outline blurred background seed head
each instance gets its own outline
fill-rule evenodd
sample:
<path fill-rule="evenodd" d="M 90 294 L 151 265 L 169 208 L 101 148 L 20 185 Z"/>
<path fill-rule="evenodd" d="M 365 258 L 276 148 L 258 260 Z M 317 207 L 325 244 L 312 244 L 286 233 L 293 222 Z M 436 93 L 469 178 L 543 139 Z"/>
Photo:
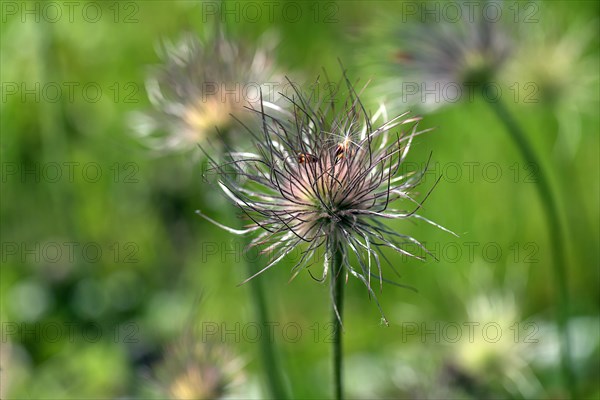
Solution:
<path fill-rule="evenodd" d="M 378 75 L 386 77 L 383 83 L 379 78 L 371 90 L 374 95 L 399 108 L 408 107 L 431 111 L 444 105 L 472 97 L 469 93 L 480 90 L 482 86 L 496 81 L 505 64 L 514 51 L 515 44 L 511 36 L 511 24 L 497 14 L 491 17 L 481 11 L 491 5 L 498 10 L 503 10 L 503 2 L 493 0 L 474 3 L 462 1 L 449 3 L 453 8 L 448 12 L 441 2 L 412 4 L 417 11 L 403 16 L 400 24 L 391 16 L 383 17 L 383 23 L 372 26 L 367 36 L 384 43 L 372 53 L 368 50 L 359 58 L 364 65 Z"/>
<path fill-rule="evenodd" d="M 528 86 L 519 92 L 519 96 L 524 105 L 541 104 L 552 109 L 553 117 L 558 121 L 558 132 L 554 148 L 554 156 L 569 160 L 574 157 L 581 142 L 581 136 L 585 134 L 582 130 L 582 119 L 597 112 L 597 108 L 600 100 L 597 88 L 599 78 L 598 73 L 600 66 L 598 58 L 592 50 L 597 47 L 599 23 L 598 19 L 588 20 L 579 18 L 571 22 L 566 21 L 564 15 L 549 15 L 544 25 L 520 24 L 517 36 L 519 45 L 507 66 L 505 76 L 519 82 L 526 82 Z"/>
<path fill-rule="evenodd" d="M 205 399 L 212 399 L 229 398 L 235 393 L 240 393 L 241 386 L 246 380 L 243 369 L 246 363 L 238 356 L 233 355 L 231 348 L 221 343 L 204 340 L 198 335 L 189 334 L 167 348 L 161 361 L 153 369 L 153 380 L 160 393 L 174 400 Z"/>
<path fill-rule="evenodd" d="M 228 136 L 227 141 L 243 139 L 247 134 L 242 124 L 252 119 L 247 108 L 260 108 L 261 99 L 274 103 L 278 95 L 274 89 L 281 83 L 281 76 L 276 75 L 273 54 L 276 42 L 273 34 L 266 34 L 256 43 L 248 43 L 247 38 L 236 39 L 222 27 L 217 25 L 212 32 L 208 31 L 204 38 L 199 38 L 197 33 L 188 32 L 175 42 L 164 40 L 158 51 L 163 64 L 151 68 L 146 83 L 146 90 L 153 108 L 149 111 L 135 113 L 131 119 L 132 126 L 151 149 L 161 152 L 189 151 L 213 138 L 213 143 L 218 143 L 218 133 Z"/>

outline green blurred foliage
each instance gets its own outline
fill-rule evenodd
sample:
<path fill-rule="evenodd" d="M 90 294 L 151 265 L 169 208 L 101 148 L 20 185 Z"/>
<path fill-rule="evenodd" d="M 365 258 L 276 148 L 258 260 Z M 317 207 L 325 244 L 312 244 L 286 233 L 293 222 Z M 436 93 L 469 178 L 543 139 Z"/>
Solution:
<path fill-rule="evenodd" d="M 150 107 L 144 87 L 147 67 L 159 62 L 155 49 L 162 39 L 176 40 L 184 31 L 204 32 L 213 17 L 205 7 L 216 2 L 146 1 L 142 2 L 78 2 L 71 22 L 63 2 L 54 2 L 64 14 L 53 23 L 53 14 L 23 14 L 23 9 L 45 10 L 45 2 L 3 2 L 1 34 L 2 60 L 1 144 L 2 180 L 1 354 L 0 389 L 1 398 L 100 398 L 164 396 L 152 383 L 152 368 L 170 353 L 164 350 L 192 325 L 200 341 L 207 339 L 207 329 L 219 328 L 211 337 L 244 359 L 245 385 L 235 390 L 247 396 L 262 396 L 264 388 L 254 330 L 248 287 L 236 285 L 246 277 L 240 240 L 193 214 L 197 208 L 226 224 L 235 225 L 236 214 L 214 184 L 203 183 L 200 153 L 156 157 L 131 135 L 127 122 L 129 113 Z M 423 126 L 437 129 L 417 139 L 408 161 L 422 167 L 432 153 L 431 170 L 421 190 L 421 197 L 442 177 L 425 204 L 424 215 L 459 234 L 459 239 L 425 224 L 412 225 L 400 220 L 390 225 L 431 245 L 439 260 L 418 261 L 387 252 L 402 276 L 400 282 L 418 289 L 417 293 L 385 284 L 379 298 L 392 326 L 381 326 L 377 309 L 360 282 L 349 279 L 346 301 L 345 342 L 348 393 L 353 398 L 524 396 L 523 387 L 537 397 L 559 398 L 566 393 L 557 374 L 556 336 L 553 326 L 556 303 L 546 222 L 527 167 L 485 103 L 477 100 L 455 104 L 424 116 Z M 596 80 L 593 113 L 572 115 L 580 120 L 582 135 L 574 156 L 564 157 L 556 147 L 558 124 L 554 108 L 547 103 L 526 104 L 513 101 L 509 104 L 550 170 L 563 209 L 568 235 L 571 328 L 576 331 L 575 364 L 582 393 L 591 398 L 598 396 L 599 212 L 599 127 Z M 390 35 L 385 42 L 364 42 L 365 31 L 396 18 L 399 24 L 408 3 L 396 2 L 289 2 L 304 13 L 294 23 L 280 11 L 286 3 L 279 3 L 271 20 L 264 3 L 225 2 L 234 13 L 223 18 L 233 34 L 255 41 L 268 29 L 278 34 L 277 62 L 284 74 L 301 74 L 310 82 L 325 69 L 333 77 L 339 77 L 338 58 L 354 78 L 377 81 L 378 74 L 365 76 L 359 61 L 366 45 L 382 64 L 390 59 L 386 49 L 402 38 Z M 304 273 L 288 284 L 293 259 L 262 275 L 283 367 L 294 398 L 320 398 L 329 395 L 329 289 Z M 559 15 L 563 24 L 553 28 L 564 31 L 576 24 L 598 24 L 598 2 L 518 2 L 539 7 L 539 21 L 534 29 L 547 29 L 546 21 Z M 509 342 L 482 341 L 479 329 L 472 343 L 467 340 L 465 322 L 498 322 L 507 317 L 501 336 Z M 514 323 L 534 322 L 536 345 L 513 339 Z M 491 303 L 487 315 L 471 312 L 481 297 Z M 263 13 L 257 20 L 239 11 L 253 3 Z M 102 16 L 93 23 L 80 12 L 88 4 Z M 584 52 L 598 59 L 597 34 Z M 462 326 L 463 337 L 454 343 L 449 324 Z M 366 95 L 365 104 L 374 111 L 376 99 Z M 528 373 L 515 372 L 521 356 Z M 68 84 L 74 85 L 74 97 L 69 99 Z M 321 268 L 318 263 L 311 268 L 318 277 Z M 54 95 L 57 84 L 62 90 L 59 100 Z M 468 358 L 481 353 L 483 362 Z"/>

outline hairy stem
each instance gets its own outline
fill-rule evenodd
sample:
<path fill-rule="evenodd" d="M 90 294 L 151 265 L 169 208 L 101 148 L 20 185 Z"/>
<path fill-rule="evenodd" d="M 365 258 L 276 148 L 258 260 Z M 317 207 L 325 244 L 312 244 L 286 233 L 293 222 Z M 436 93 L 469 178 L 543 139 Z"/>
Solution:
<path fill-rule="evenodd" d="M 554 282 L 558 297 L 557 323 L 560 334 L 560 350 L 562 375 L 573 399 L 577 399 L 575 376 L 572 368 L 569 333 L 567 324 L 569 312 L 569 298 L 567 276 L 567 264 L 563 227 L 560 220 L 558 203 L 551 187 L 550 182 L 541 162 L 525 134 L 504 104 L 500 101 L 487 101 L 505 127 L 511 138 L 518 148 L 524 160 L 536 166 L 535 173 L 536 187 L 546 215 L 551 243 L 552 259 Z"/>
<path fill-rule="evenodd" d="M 331 287 L 333 304 L 332 305 L 332 321 L 334 329 L 333 350 L 333 380 L 335 399 L 340 400 L 343 398 L 343 394 L 342 365 L 343 361 L 342 334 L 343 329 L 342 325 L 343 311 L 344 280 L 343 265 L 343 257 L 341 251 L 336 243 L 331 250 L 330 258 L 332 261 L 332 274 Z"/>

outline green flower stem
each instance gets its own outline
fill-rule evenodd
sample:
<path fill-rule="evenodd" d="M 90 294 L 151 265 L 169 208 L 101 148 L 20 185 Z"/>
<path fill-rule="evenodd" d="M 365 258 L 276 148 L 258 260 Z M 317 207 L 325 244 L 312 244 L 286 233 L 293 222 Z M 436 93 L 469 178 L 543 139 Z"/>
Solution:
<path fill-rule="evenodd" d="M 284 400 L 290 398 L 287 393 L 284 383 L 283 375 L 273 340 L 269 335 L 261 335 L 259 343 L 263 366 L 263 370 L 267 376 L 266 378 L 270 393 L 271 398 Z M 263 276 L 258 276 L 248 282 L 250 293 L 250 299 L 254 310 L 256 321 L 259 325 L 266 329 L 268 327 L 269 315 L 265 293 L 262 280 Z M 261 267 L 247 257 L 244 257 L 247 276 L 252 276 L 259 271 Z M 226 148 L 230 150 L 231 146 L 229 132 L 224 132 L 222 138 Z M 251 241 L 250 237 L 244 235 L 244 248 L 248 248 Z M 234 207 L 233 214 L 237 213 L 238 209 Z"/>
<path fill-rule="evenodd" d="M 504 104 L 500 101 L 493 102 L 488 100 L 487 102 L 504 125 L 511 138 L 518 148 L 524 160 L 537 166 L 535 173 L 536 187 L 544 208 L 548 224 L 551 243 L 554 280 L 559 299 L 558 302 L 557 323 L 560 335 L 561 366 L 563 377 L 573 399 L 577 399 L 575 377 L 570 356 L 570 341 L 568 328 L 569 298 L 567 276 L 567 265 L 563 227 L 560 221 L 559 207 L 542 164 L 525 134 Z"/>
<path fill-rule="evenodd" d="M 279 365 L 279 359 L 272 338 L 267 335 L 261 335 L 259 343 L 263 367 L 264 371 L 267 375 L 267 383 L 271 394 L 271 398 L 284 400 L 290 398 L 287 393 L 284 381 L 281 367 Z M 263 282 L 264 277 L 258 276 L 246 283 L 250 288 L 250 299 L 254 311 L 254 315 L 259 326 L 266 328 L 269 322 L 269 315 Z M 244 256 L 246 267 L 246 274 L 251 277 L 258 272 L 261 267 L 251 260 Z M 226 149 L 231 149 L 231 143 L 230 132 L 225 131 L 221 136 Z M 244 248 L 248 248 L 252 239 L 248 236 L 244 236 Z M 239 210 L 234 207 L 233 215 Z"/>
<path fill-rule="evenodd" d="M 342 328 L 343 308 L 344 282 L 343 263 L 343 257 L 340 248 L 332 249 L 331 259 L 333 264 L 332 267 L 332 280 L 331 280 L 333 300 L 332 313 L 332 320 L 334 328 L 333 351 L 333 378 L 335 399 L 340 400 L 343 398 L 342 361 L 343 362 L 342 336 L 343 326 Z"/>
<path fill-rule="evenodd" d="M 272 398 L 285 400 L 289 398 L 286 392 L 281 368 L 279 365 L 277 354 L 272 338 L 268 335 L 261 335 L 259 344 L 262 355 L 263 366 L 267 376 L 267 381 Z M 251 279 L 248 283 L 256 319 L 259 325 L 266 329 L 269 316 L 263 283 L 263 277 L 259 276 Z M 257 265 L 247 258 L 245 262 L 248 276 L 251 276 L 258 272 Z M 249 245 L 250 239 L 246 238 L 245 246 Z"/>

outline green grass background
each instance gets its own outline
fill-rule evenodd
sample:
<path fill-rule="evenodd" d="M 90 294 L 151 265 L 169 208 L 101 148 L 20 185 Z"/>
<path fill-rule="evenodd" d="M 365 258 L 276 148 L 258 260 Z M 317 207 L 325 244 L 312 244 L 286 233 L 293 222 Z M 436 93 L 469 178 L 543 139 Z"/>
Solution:
<path fill-rule="evenodd" d="M 162 38 L 177 39 L 183 30 L 204 31 L 201 3 L 188 1 L 98 2 L 104 15 L 97 23 L 86 22 L 76 10 L 71 23 L 65 14 L 56 24 L 4 13 L 1 28 L 3 98 L 1 103 L 2 217 L 1 318 L 2 328 L 0 385 L 3 398 L 113 398 L 162 396 L 150 387 L 149 371 L 164 357 L 166 347 L 192 325 L 201 333 L 208 323 L 238 332 L 216 339 L 244 358 L 248 397 L 265 395 L 257 345 L 244 336 L 244 328 L 254 321 L 247 286 L 237 286 L 246 276 L 238 254 L 206 252 L 212 244 L 222 249 L 240 247 L 240 240 L 197 217 L 193 210 L 201 209 L 219 221 L 233 224 L 236 216 L 216 188 L 202 183 L 202 163 L 184 154 L 153 157 L 131 134 L 126 122 L 130 112 L 149 108 L 144 86 L 147 66 L 160 62 L 154 49 Z M 540 382 L 539 398 L 560 398 L 567 393 L 559 378 L 553 324 L 558 299 L 553 284 L 547 227 L 534 184 L 526 182 L 527 169 L 488 106 L 477 100 L 447 107 L 425 115 L 423 126 L 437 129 L 417 139 L 409 160 L 420 164 L 431 154 L 436 168 L 421 190 L 423 195 L 441 173 L 445 175 L 427 201 L 422 214 L 461 235 L 458 239 L 430 226 L 397 221 L 390 225 L 448 253 L 424 262 L 388 254 L 402 274 L 402 283 L 418 288 L 418 293 L 385 285 L 379 298 L 392 326 L 381 326 L 378 310 L 359 281 L 349 279 L 346 301 L 345 339 L 347 392 L 353 398 L 435 397 L 444 386 L 444 373 L 465 344 L 420 333 L 407 334 L 407 325 L 460 324 L 475 319 L 467 310 L 480 295 L 515 300 L 515 323 L 535 322 L 537 345 L 521 347 L 523 339 L 497 343 L 471 343 L 469 351 L 491 354 L 474 375 L 496 397 L 521 397 L 506 383 L 516 355 L 525 358 L 532 372 L 525 382 Z M 597 111 L 581 115 L 582 139 L 573 158 L 554 151 L 558 126 L 554 108 L 545 103 L 527 104 L 510 102 L 508 106 L 525 129 L 551 174 L 567 228 L 568 282 L 571 295 L 570 326 L 576 334 L 574 361 L 581 392 L 590 398 L 598 397 L 599 347 L 599 209 L 599 123 Z M 293 24 L 276 11 L 273 22 L 263 16 L 256 23 L 225 21 L 232 31 L 252 40 L 268 29 L 277 30 L 280 42 L 276 55 L 281 70 L 314 78 L 324 68 L 338 75 L 340 58 L 353 78 L 380 80 L 379 76 L 361 66 L 364 53 L 388 57 L 383 49 L 402 38 L 389 36 L 386 43 L 361 41 L 362 33 L 403 13 L 402 2 L 298 3 L 305 14 Z M 304 273 L 288 284 L 291 259 L 261 276 L 265 287 L 283 370 L 294 398 L 324 398 L 330 394 L 329 291 Z M 553 1 L 540 3 L 540 30 L 551 17 L 561 17 L 560 33 L 579 24 L 595 23 L 596 33 L 585 52 L 598 60 L 598 3 Z M 103 91 L 98 102 L 87 101 L 77 88 L 71 102 L 65 89 L 59 102 L 48 101 L 51 96 L 22 95 L 21 86 L 45 88 L 51 82 L 97 83 Z M 514 334 L 494 313 L 479 317 L 478 323 L 500 322 L 503 340 Z M 484 178 L 482 167 L 494 162 L 503 174 L 496 183 Z M 301 326 L 298 342 L 285 338 L 282 326 Z M 49 340 L 43 329 L 54 324 L 61 328 L 59 340 Z M 99 166 L 102 175 L 92 183 L 83 168 Z M 324 23 L 322 14 L 315 18 L 314 10 L 335 11 L 333 23 Z M 101 247 L 102 256 L 82 252 L 88 242 Z M 53 260 L 52 245 L 62 243 L 63 258 Z M 52 164 L 59 163 L 63 176 L 54 182 Z M 64 162 L 74 162 L 74 177 L 69 180 Z M 18 7 L 44 7 L 40 2 L 16 2 Z M 452 180 L 453 165 L 461 166 L 462 178 Z M 466 163 L 475 163 L 473 179 L 468 179 Z M 76 243 L 72 260 L 63 243 Z M 469 398 L 473 395 L 458 387 L 454 395 Z M 18 95 L 8 94 L 12 82 L 20 86 Z M 597 108 L 597 80 L 591 90 Z M 467 246 L 478 242 L 471 259 Z M 99 331 L 103 334 L 98 340 L 85 340 Z M 73 341 L 64 327 L 73 326 Z M 130 11 L 135 22 L 123 22 Z M 38 171 L 22 177 L 23 169 Z M 501 247 L 502 255 L 496 257 L 493 250 Z M 374 98 L 364 100 L 374 109 Z"/>

